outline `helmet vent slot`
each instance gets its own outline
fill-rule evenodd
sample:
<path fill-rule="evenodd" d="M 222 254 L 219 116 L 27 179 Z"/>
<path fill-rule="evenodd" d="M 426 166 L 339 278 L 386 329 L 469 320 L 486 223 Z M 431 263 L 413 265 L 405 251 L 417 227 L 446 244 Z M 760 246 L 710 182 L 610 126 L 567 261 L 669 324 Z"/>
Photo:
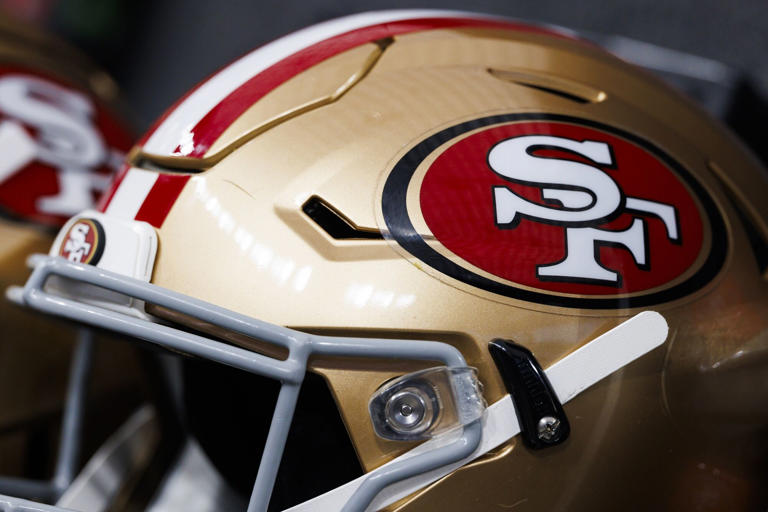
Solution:
<path fill-rule="evenodd" d="M 383 240 L 383 237 L 380 231 L 358 227 L 352 221 L 332 207 L 319 197 L 313 196 L 302 205 L 302 211 L 330 236 L 338 240 L 352 240 L 356 239 Z"/>
<path fill-rule="evenodd" d="M 506 81 L 521 86 L 558 96 L 565 99 L 579 104 L 596 103 L 606 100 L 606 93 L 583 84 L 552 76 L 547 76 L 531 75 L 526 73 L 490 68 L 488 71 L 490 75 L 500 80 Z"/>
<path fill-rule="evenodd" d="M 206 169 L 201 166 L 200 159 L 187 158 L 181 157 L 164 157 L 142 153 L 142 154 L 130 162 L 133 166 L 144 170 L 158 172 L 178 174 L 186 174 L 190 175 L 202 173 Z M 183 166 L 189 164 L 190 161 L 194 161 L 194 166 Z"/>
<path fill-rule="evenodd" d="M 541 85 L 529 83 L 521 82 L 515 82 L 519 85 L 556 95 L 571 101 L 582 104 L 590 103 L 590 101 L 586 99 L 568 92 Z"/>

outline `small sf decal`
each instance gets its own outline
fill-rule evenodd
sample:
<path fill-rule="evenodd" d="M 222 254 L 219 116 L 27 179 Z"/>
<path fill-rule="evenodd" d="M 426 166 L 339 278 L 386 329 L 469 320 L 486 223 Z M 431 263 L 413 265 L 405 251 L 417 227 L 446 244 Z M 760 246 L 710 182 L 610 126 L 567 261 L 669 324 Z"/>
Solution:
<path fill-rule="evenodd" d="M 103 253 L 106 242 L 105 232 L 101 224 L 97 220 L 88 218 L 80 218 L 74 222 L 65 235 L 62 241 L 59 251 L 59 255 L 70 261 L 78 263 L 97 265 Z"/>
<path fill-rule="evenodd" d="M 683 297 L 703 287 L 720 270 L 728 248 L 723 220 L 712 198 L 690 172 L 664 152 L 643 138 L 600 123 L 564 116 L 541 114 L 511 114 L 482 118 L 450 127 L 418 143 L 396 163 L 386 180 L 382 198 L 382 212 L 387 230 L 402 248 L 429 265 L 439 276 L 448 276 L 477 288 L 512 298 L 559 306 L 596 309 L 646 306 Z"/>

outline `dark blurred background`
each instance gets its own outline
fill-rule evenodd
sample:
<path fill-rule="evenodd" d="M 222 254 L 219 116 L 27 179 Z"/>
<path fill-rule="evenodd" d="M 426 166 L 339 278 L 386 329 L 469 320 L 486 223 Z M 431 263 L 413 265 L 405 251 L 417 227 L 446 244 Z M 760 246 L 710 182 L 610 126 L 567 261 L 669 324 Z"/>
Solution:
<path fill-rule="evenodd" d="M 113 75 L 123 89 L 125 100 L 134 113 L 136 126 L 142 131 L 174 101 L 203 78 L 249 50 L 292 31 L 326 19 L 368 10 L 402 8 L 449 8 L 491 13 L 569 27 L 604 45 L 626 59 L 650 67 L 703 104 L 711 113 L 725 120 L 767 160 L 762 123 L 768 116 L 763 99 L 768 95 L 768 0 L 589 0 L 574 2 L 551 0 L 481 0 L 470 3 L 453 0 L 390 1 L 312 0 L 0 0 L 0 9 L 52 31 L 80 47 Z"/>

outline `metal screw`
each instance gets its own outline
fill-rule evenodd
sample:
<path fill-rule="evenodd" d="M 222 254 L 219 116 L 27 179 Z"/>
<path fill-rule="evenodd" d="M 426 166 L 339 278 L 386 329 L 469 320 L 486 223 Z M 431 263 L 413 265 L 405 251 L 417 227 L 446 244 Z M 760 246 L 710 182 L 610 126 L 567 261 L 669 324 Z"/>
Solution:
<path fill-rule="evenodd" d="M 422 390 L 416 387 L 407 387 L 396 393 L 389 398 L 385 407 L 385 415 L 387 423 L 398 433 L 407 433 L 411 434 L 423 432 L 430 427 L 433 421 L 429 399 Z"/>
<path fill-rule="evenodd" d="M 560 420 L 552 416 L 545 416 L 540 419 L 538 423 L 538 439 L 545 441 L 550 441 L 556 437 L 560 429 Z"/>

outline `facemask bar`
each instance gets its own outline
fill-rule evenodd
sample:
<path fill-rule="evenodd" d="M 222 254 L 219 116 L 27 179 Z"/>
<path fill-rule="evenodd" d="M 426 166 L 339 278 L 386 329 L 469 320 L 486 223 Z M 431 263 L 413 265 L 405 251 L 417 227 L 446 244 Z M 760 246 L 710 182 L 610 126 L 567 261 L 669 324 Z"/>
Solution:
<path fill-rule="evenodd" d="M 281 386 L 248 508 L 248 512 L 266 512 L 309 357 L 313 354 L 332 356 L 385 358 L 398 358 L 440 362 L 449 367 L 465 367 L 467 362 L 455 347 L 439 342 L 366 338 L 350 338 L 313 335 L 264 322 L 173 291 L 92 266 L 69 262 L 63 258 L 35 255 L 29 259 L 34 270 L 23 290 L 10 293 L 16 300 L 38 310 L 119 332 L 174 350 L 200 357 L 280 381 Z M 287 360 L 280 360 L 178 329 L 48 293 L 44 288 L 47 279 L 53 275 L 96 286 L 182 313 L 219 327 L 286 348 L 290 351 Z M 481 442 L 482 428 L 479 420 L 464 427 L 460 436 L 446 445 L 370 472 L 342 509 L 346 512 L 363 511 L 383 488 L 417 474 L 429 471 L 469 456 Z"/>
<path fill-rule="evenodd" d="M 46 505 L 13 497 L 0 495 L 0 512 L 72 512 L 72 511 L 55 506 Z"/>

